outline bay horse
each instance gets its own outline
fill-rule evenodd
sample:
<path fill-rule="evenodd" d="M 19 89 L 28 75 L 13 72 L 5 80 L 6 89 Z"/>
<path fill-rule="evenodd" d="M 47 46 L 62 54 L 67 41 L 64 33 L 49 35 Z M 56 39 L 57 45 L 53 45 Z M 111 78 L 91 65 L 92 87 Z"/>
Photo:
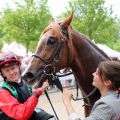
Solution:
<path fill-rule="evenodd" d="M 54 18 L 51 22 L 45 29 L 41 35 L 38 45 L 34 54 L 31 59 L 29 64 L 25 72 L 24 73 L 24 78 L 28 83 L 32 81 L 39 85 L 39 82 L 44 79 L 46 79 L 47 78 L 43 77 L 40 80 L 36 79 L 41 77 L 41 76 L 46 76 L 45 72 L 44 72 L 46 68 L 49 71 L 53 71 L 57 72 L 61 69 L 66 68 L 71 68 L 78 84 L 81 90 L 82 90 L 83 96 L 87 96 L 94 88 L 92 85 L 92 78 L 93 78 L 92 74 L 96 69 L 99 63 L 102 61 L 109 59 L 109 57 L 93 43 L 90 40 L 90 39 L 83 34 L 77 31 L 71 27 L 71 23 L 73 19 L 73 12 L 72 14 L 62 21 L 55 21 Z M 99 99 L 100 98 L 100 94 L 98 90 L 96 90 L 93 94 L 86 99 L 84 99 L 84 102 L 93 105 L 95 101 Z M 85 116 L 89 115 L 91 110 L 89 106 L 85 105 Z M 49 66 L 52 65 L 53 67 L 52 69 L 48 69 L 52 67 Z"/>

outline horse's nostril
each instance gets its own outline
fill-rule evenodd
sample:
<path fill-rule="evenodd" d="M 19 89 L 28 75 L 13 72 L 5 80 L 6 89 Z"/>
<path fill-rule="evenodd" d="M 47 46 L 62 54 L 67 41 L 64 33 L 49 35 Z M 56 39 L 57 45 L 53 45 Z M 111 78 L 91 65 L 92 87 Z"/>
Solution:
<path fill-rule="evenodd" d="M 24 79 L 32 79 L 34 77 L 33 73 L 29 72 L 24 75 Z"/>

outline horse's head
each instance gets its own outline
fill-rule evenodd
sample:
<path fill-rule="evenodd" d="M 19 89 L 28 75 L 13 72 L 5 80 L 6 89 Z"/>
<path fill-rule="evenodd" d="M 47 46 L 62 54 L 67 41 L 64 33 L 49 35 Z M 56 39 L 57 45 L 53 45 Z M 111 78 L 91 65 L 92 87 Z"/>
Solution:
<path fill-rule="evenodd" d="M 34 54 L 33 55 L 27 68 L 23 75 L 24 78 L 26 82 L 31 83 L 37 83 L 37 86 L 40 86 L 41 83 L 49 77 L 61 69 L 69 67 L 70 62 L 72 59 L 72 48 L 73 50 L 72 43 L 70 33 L 71 28 L 70 25 L 72 21 L 73 15 L 72 13 L 70 16 L 63 21 L 62 22 L 58 22 L 54 20 L 52 20 L 48 27 L 44 30 L 40 38 L 38 45 Z"/>

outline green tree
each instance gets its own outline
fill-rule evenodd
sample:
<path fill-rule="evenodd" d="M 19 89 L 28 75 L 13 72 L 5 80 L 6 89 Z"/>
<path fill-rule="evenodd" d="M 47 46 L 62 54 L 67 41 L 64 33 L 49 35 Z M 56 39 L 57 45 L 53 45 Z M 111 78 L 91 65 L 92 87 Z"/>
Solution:
<path fill-rule="evenodd" d="M 65 13 L 70 13 L 71 11 L 75 11 L 74 13 L 75 15 L 73 23 L 74 28 L 75 28 L 79 31 L 80 31 L 86 35 L 90 38 L 95 40 L 96 42 L 105 43 L 112 41 L 116 39 L 115 34 L 116 36 L 116 28 L 115 23 L 116 25 L 115 18 L 112 17 L 112 8 L 106 8 L 104 2 L 105 4 L 104 0 L 73 0 L 69 2 L 69 5 L 66 10 L 67 12 Z M 66 16 L 66 14 L 63 15 Z"/>
<path fill-rule="evenodd" d="M 16 40 L 17 42 L 24 43 L 25 47 L 26 45 L 27 51 L 30 48 L 34 49 L 37 46 L 33 46 L 33 42 L 35 45 L 36 43 L 39 39 L 40 34 L 47 25 L 51 17 L 51 15 L 49 9 L 47 5 L 47 0 L 40 0 L 36 2 L 34 1 L 36 0 L 23 0 L 19 3 L 20 2 L 15 2 L 16 8 L 14 9 L 8 8 L 10 7 L 5 8 L 2 12 L 2 14 L 1 19 L 2 17 L 1 25 L 3 29 L 4 35 L 3 39 L 12 42 L 10 41 Z M 31 42 L 32 44 L 32 45 L 30 44 Z"/>
<path fill-rule="evenodd" d="M 117 31 L 115 35 L 117 35 L 115 37 L 116 39 L 112 42 L 108 43 L 109 47 L 110 47 L 118 51 L 120 51 L 120 19 L 117 19 L 116 24 L 116 31 Z"/>
<path fill-rule="evenodd" d="M 0 23 L 0 51 L 3 45 L 2 38 L 4 35 L 2 31 L 2 28 Z M 0 22 L 1 24 L 1 20 L 0 18 Z"/>

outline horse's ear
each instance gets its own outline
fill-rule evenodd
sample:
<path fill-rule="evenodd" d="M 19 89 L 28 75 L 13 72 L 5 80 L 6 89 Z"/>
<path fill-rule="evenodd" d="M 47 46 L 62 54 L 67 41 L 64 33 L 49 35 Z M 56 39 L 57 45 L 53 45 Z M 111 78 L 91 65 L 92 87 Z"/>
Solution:
<path fill-rule="evenodd" d="M 51 22 L 55 22 L 55 20 L 52 16 Z"/>
<path fill-rule="evenodd" d="M 62 22 L 62 25 L 66 27 L 70 26 L 71 23 L 73 18 L 74 12 L 71 12 L 73 13 Z"/>

